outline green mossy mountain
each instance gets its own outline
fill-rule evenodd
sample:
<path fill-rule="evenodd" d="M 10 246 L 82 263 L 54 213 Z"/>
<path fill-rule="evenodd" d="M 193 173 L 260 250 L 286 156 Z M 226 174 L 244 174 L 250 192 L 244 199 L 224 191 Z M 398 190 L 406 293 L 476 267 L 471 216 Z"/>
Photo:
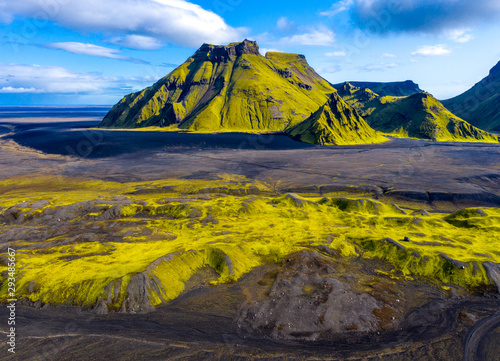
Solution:
<path fill-rule="evenodd" d="M 447 109 L 435 98 L 429 93 L 423 92 L 406 97 L 396 98 L 391 98 L 383 97 L 379 99 L 381 106 L 370 114 L 368 121 L 371 126 L 375 129 L 389 133 L 398 133 L 406 136 L 437 141 L 473 141 L 498 142 L 498 137 L 473 126 L 464 120 L 453 114 Z"/>
<path fill-rule="evenodd" d="M 343 145 L 369 143 L 379 143 L 388 140 L 369 126 L 364 119 L 335 92 L 330 97 L 326 103 L 322 106 L 306 120 L 287 130 L 287 134 L 294 139 L 307 143 L 327 145 Z"/>
<path fill-rule="evenodd" d="M 368 89 L 376 93 L 381 96 L 409 96 L 418 93 L 423 92 L 423 90 L 419 88 L 418 84 L 417 84 L 410 80 L 405 81 L 395 82 L 367 82 L 353 81 L 347 82 L 354 87 L 364 89 Z M 345 83 L 333 84 L 336 89 L 340 89 Z"/>
<path fill-rule="evenodd" d="M 300 122 L 308 117 L 327 101 L 328 97 L 335 89 L 309 66 L 304 55 L 268 52 L 265 57 L 260 54 L 256 42 L 246 40 L 240 43 L 233 43 L 226 46 L 217 46 L 204 44 L 184 63 L 152 86 L 141 91 L 126 96 L 110 110 L 99 126 L 109 128 L 138 128 L 154 126 L 164 127 L 175 125 L 180 129 L 195 131 L 281 131 Z"/>
<path fill-rule="evenodd" d="M 490 71 L 488 76 L 475 85 L 470 89 L 464 93 L 455 97 L 442 102 L 448 109 L 462 118 L 479 128 L 488 131 L 500 131 L 500 62 L 498 62 Z"/>
<path fill-rule="evenodd" d="M 498 142 L 498 137 L 475 127 L 452 113 L 448 109 L 429 93 L 423 92 L 404 97 L 382 96 L 366 88 L 360 88 L 345 82 L 339 89 L 339 95 L 365 118 L 370 126 L 379 131 L 399 136 L 439 141 L 473 141 Z"/>

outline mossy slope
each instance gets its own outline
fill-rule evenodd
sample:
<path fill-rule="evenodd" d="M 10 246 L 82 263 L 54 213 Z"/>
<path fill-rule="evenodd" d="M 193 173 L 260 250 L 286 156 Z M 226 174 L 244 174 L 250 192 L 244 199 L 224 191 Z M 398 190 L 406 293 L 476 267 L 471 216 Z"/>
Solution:
<path fill-rule="evenodd" d="M 345 101 L 360 113 L 374 129 L 397 136 L 418 138 L 439 141 L 465 141 L 498 142 L 498 137 L 475 127 L 453 114 L 429 93 L 423 92 L 404 97 L 382 96 L 368 89 L 356 87 L 349 83 L 345 83 L 339 88 L 339 93 Z"/>
<path fill-rule="evenodd" d="M 500 61 L 490 70 L 489 75 L 476 84 L 470 89 L 464 93 L 455 97 L 442 102 L 448 109 L 478 128 L 488 131 L 500 131 Z"/>
<path fill-rule="evenodd" d="M 19 298 L 41 303 L 84 305 L 102 310 L 140 311 L 150 309 L 175 298 L 184 290 L 186 282 L 202 267 L 210 267 L 220 276 L 216 283 L 237 281 L 243 274 L 266 262 L 275 262 L 292 253 L 305 249 L 326 249 L 340 257 L 381 258 L 394 266 L 391 277 L 423 277 L 439 284 L 456 285 L 471 289 L 485 286 L 494 287 L 491 269 L 499 266 L 500 211 L 496 208 L 466 209 L 450 215 L 401 209 L 396 206 L 369 199 L 323 198 L 304 198 L 294 194 L 273 195 L 265 184 L 223 175 L 219 181 L 169 180 L 144 183 L 99 183 L 68 179 L 60 180 L 59 189 L 53 179 L 13 179 L 0 182 L 0 233 L 3 243 L 0 259 L 1 281 L 7 277 L 7 246 L 17 250 L 16 283 Z M 0 302 L 8 300 L 6 282 L 1 283 Z"/>
<path fill-rule="evenodd" d="M 307 119 L 299 124 L 289 129 L 287 132 L 292 138 L 305 142 L 314 144 L 335 145 L 361 144 L 364 143 L 378 143 L 387 140 L 384 137 L 370 127 L 357 111 L 350 106 L 335 92 L 330 97 L 324 105 Z"/>
<path fill-rule="evenodd" d="M 224 130 L 243 131 L 273 131 L 282 130 L 305 119 L 328 99 L 328 95 L 334 91 L 333 87 L 313 70 L 301 54 L 267 53 L 265 57 L 260 55 L 258 45 L 254 42 L 246 40 L 244 42 L 231 44 L 224 46 L 203 45 L 182 65 L 150 87 L 140 92 L 127 95 L 113 107 L 101 123 L 100 127 L 117 128 L 133 128 L 155 126 L 163 127 L 175 124 L 180 129 L 199 131 L 220 131 Z"/>
<path fill-rule="evenodd" d="M 371 114 L 367 120 L 372 127 L 378 130 L 390 133 L 397 132 L 403 133 L 411 137 L 440 141 L 469 141 L 498 142 L 498 137 L 475 127 L 453 114 L 442 105 L 438 100 L 428 93 L 419 93 L 408 97 L 400 98 L 380 99 L 381 106 Z"/>

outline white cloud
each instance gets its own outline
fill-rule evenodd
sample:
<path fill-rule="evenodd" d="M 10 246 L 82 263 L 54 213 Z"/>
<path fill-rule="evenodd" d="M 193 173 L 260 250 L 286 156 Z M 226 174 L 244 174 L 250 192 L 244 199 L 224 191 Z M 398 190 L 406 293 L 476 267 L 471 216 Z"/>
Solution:
<path fill-rule="evenodd" d="M 109 40 L 110 43 L 132 49 L 145 50 L 155 50 L 165 46 L 165 43 L 155 38 L 146 36 L 138 35 L 126 35 L 128 36 L 114 37 Z"/>
<path fill-rule="evenodd" d="M 116 59 L 125 60 L 129 60 L 130 58 L 116 53 L 120 53 L 120 50 L 103 47 L 92 44 L 75 42 L 61 42 L 57 43 L 47 44 L 46 47 L 63 50 L 71 53 L 101 57 Z"/>
<path fill-rule="evenodd" d="M 471 31 L 470 27 L 466 29 L 456 29 L 448 31 L 448 35 L 449 39 L 459 43 L 464 43 L 468 42 L 473 39 L 473 35 L 469 34 Z"/>
<path fill-rule="evenodd" d="M 92 73 L 85 73 L 72 71 L 62 67 L 52 66 L 13 64 L 0 63 L 0 93 L 53 93 L 60 94 L 64 93 L 69 94 L 104 94 L 117 93 L 121 95 L 133 91 L 141 89 L 151 84 L 157 79 L 150 76 L 126 79 L 128 78 L 110 77 Z"/>
<path fill-rule="evenodd" d="M 283 51 L 273 48 L 260 48 L 259 51 L 262 55 L 264 55 L 268 52 L 283 52 Z"/>
<path fill-rule="evenodd" d="M 347 54 L 343 51 L 334 51 L 336 52 L 331 52 L 325 53 L 325 56 L 330 57 L 345 57 L 346 55 Z"/>
<path fill-rule="evenodd" d="M 276 25 L 279 30 L 284 31 L 288 30 L 294 27 L 295 23 L 294 22 L 290 22 L 287 17 L 282 17 L 280 18 L 279 18 Z"/>
<path fill-rule="evenodd" d="M 24 87 L 15 88 L 8 86 L 10 87 L 4 87 L 0 88 L 0 93 L 39 93 L 43 91 L 41 91 L 32 87 L 30 88 L 22 88 Z"/>
<path fill-rule="evenodd" d="M 241 40 L 246 29 L 236 29 L 228 25 L 220 16 L 197 5 L 184 0 L 74 0 L 70 1 L 64 0 L 43 1 L 37 0 L 24 0 L 20 1 L 0 0 L 0 20 L 5 22 L 12 21 L 15 15 L 31 18 L 40 18 L 50 20 L 64 27 L 89 33 L 103 32 L 120 35 L 129 34 L 141 35 L 155 38 L 185 46 L 197 47 L 204 42 L 220 44 Z"/>
<path fill-rule="evenodd" d="M 322 74 L 330 74 L 338 72 L 342 69 L 341 68 L 338 64 L 337 64 L 324 68 L 319 69 L 319 73 Z"/>
<path fill-rule="evenodd" d="M 381 56 L 384 58 L 396 58 L 397 56 L 393 54 L 389 53 L 385 53 Z"/>
<path fill-rule="evenodd" d="M 350 9 L 354 3 L 354 1 L 352 0 L 344 0 L 336 3 L 332 5 L 330 9 L 326 11 L 320 13 L 321 16 L 326 16 L 331 17 L 336 15 L 339 13 L 346 11 Z"/>
<path fill-rule="evenodd" d="M 379 64 L 371 64 L 358 68 L 362 71 L 366 71 L 368 72 L 375 71 L 385 71 L 383 70 L 394 68 L 399 66 L 399 64 L 395 63 L 381 63 Z"/>
<path fill-rule="evenodd" d="M 299 45 L 314 46 L 328 46 L 333 44 L 335 39 L 335 35 L 333 31 L 324 26 L 320 26 L 315 28 L 305 28 L 302 30 L 306 31 L 302 34 L 297 34 L 290 37 L 286 37 L 281 39 L 281 43 L 286 43 Z"/>
<path fill-rule="evenodd" d="M 433 46 L 423 46 L 411 53 L 411 55 L 430 56 L 437 56 L 446 55 L 452 52 L 443 45 L 435 45 Z"/>

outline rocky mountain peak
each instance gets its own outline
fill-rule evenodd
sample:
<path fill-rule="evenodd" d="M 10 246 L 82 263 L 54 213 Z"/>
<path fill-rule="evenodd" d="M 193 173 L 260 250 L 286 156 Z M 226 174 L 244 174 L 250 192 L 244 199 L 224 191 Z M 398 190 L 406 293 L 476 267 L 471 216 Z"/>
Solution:
<path fill-rule="evenodd" d="M 338 90 L 340 94 L 345 95 L 351 94 L 355 91 L 359 89 L 348 82 L 345 82 Z"/>
<path fill-rule="evenodd" d="M 214 45 L 205 43 L 198 49 L 194 55 L 195 60 L 200 60 L 216 62 L 225 62 L 231 59 L 233 59 L 244 54 L 249 54 L 260 55 L 258 46 L 256 42 L 245 39 L 242 43 L 232 43 L 228 45 L 224 46 Z"/>

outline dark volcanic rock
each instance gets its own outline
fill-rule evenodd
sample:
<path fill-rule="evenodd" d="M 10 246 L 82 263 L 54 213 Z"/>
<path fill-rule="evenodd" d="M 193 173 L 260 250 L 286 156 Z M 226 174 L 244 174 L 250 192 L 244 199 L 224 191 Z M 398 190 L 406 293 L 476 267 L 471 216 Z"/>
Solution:
<path fill-rule="evenodd" d="M 362 331 L 375 331 L 381 328 L 381 321 L 377 317 L 375 311 L 383 308 L 383 304 L 370 294 L 357 292 L 347 283 L 341 280 L 336 274 L 335 266 L 331 259 L 312 251 L 302 251 L 285 260 L 271 288 L 268 297 L 263 300 L 244 305 L 240 311 L 238 322 L 241 331 L 246 333 L 270 336 L 274 338 L 317 340 L 325 332 L 339 333 L 351 330 Z"/>

